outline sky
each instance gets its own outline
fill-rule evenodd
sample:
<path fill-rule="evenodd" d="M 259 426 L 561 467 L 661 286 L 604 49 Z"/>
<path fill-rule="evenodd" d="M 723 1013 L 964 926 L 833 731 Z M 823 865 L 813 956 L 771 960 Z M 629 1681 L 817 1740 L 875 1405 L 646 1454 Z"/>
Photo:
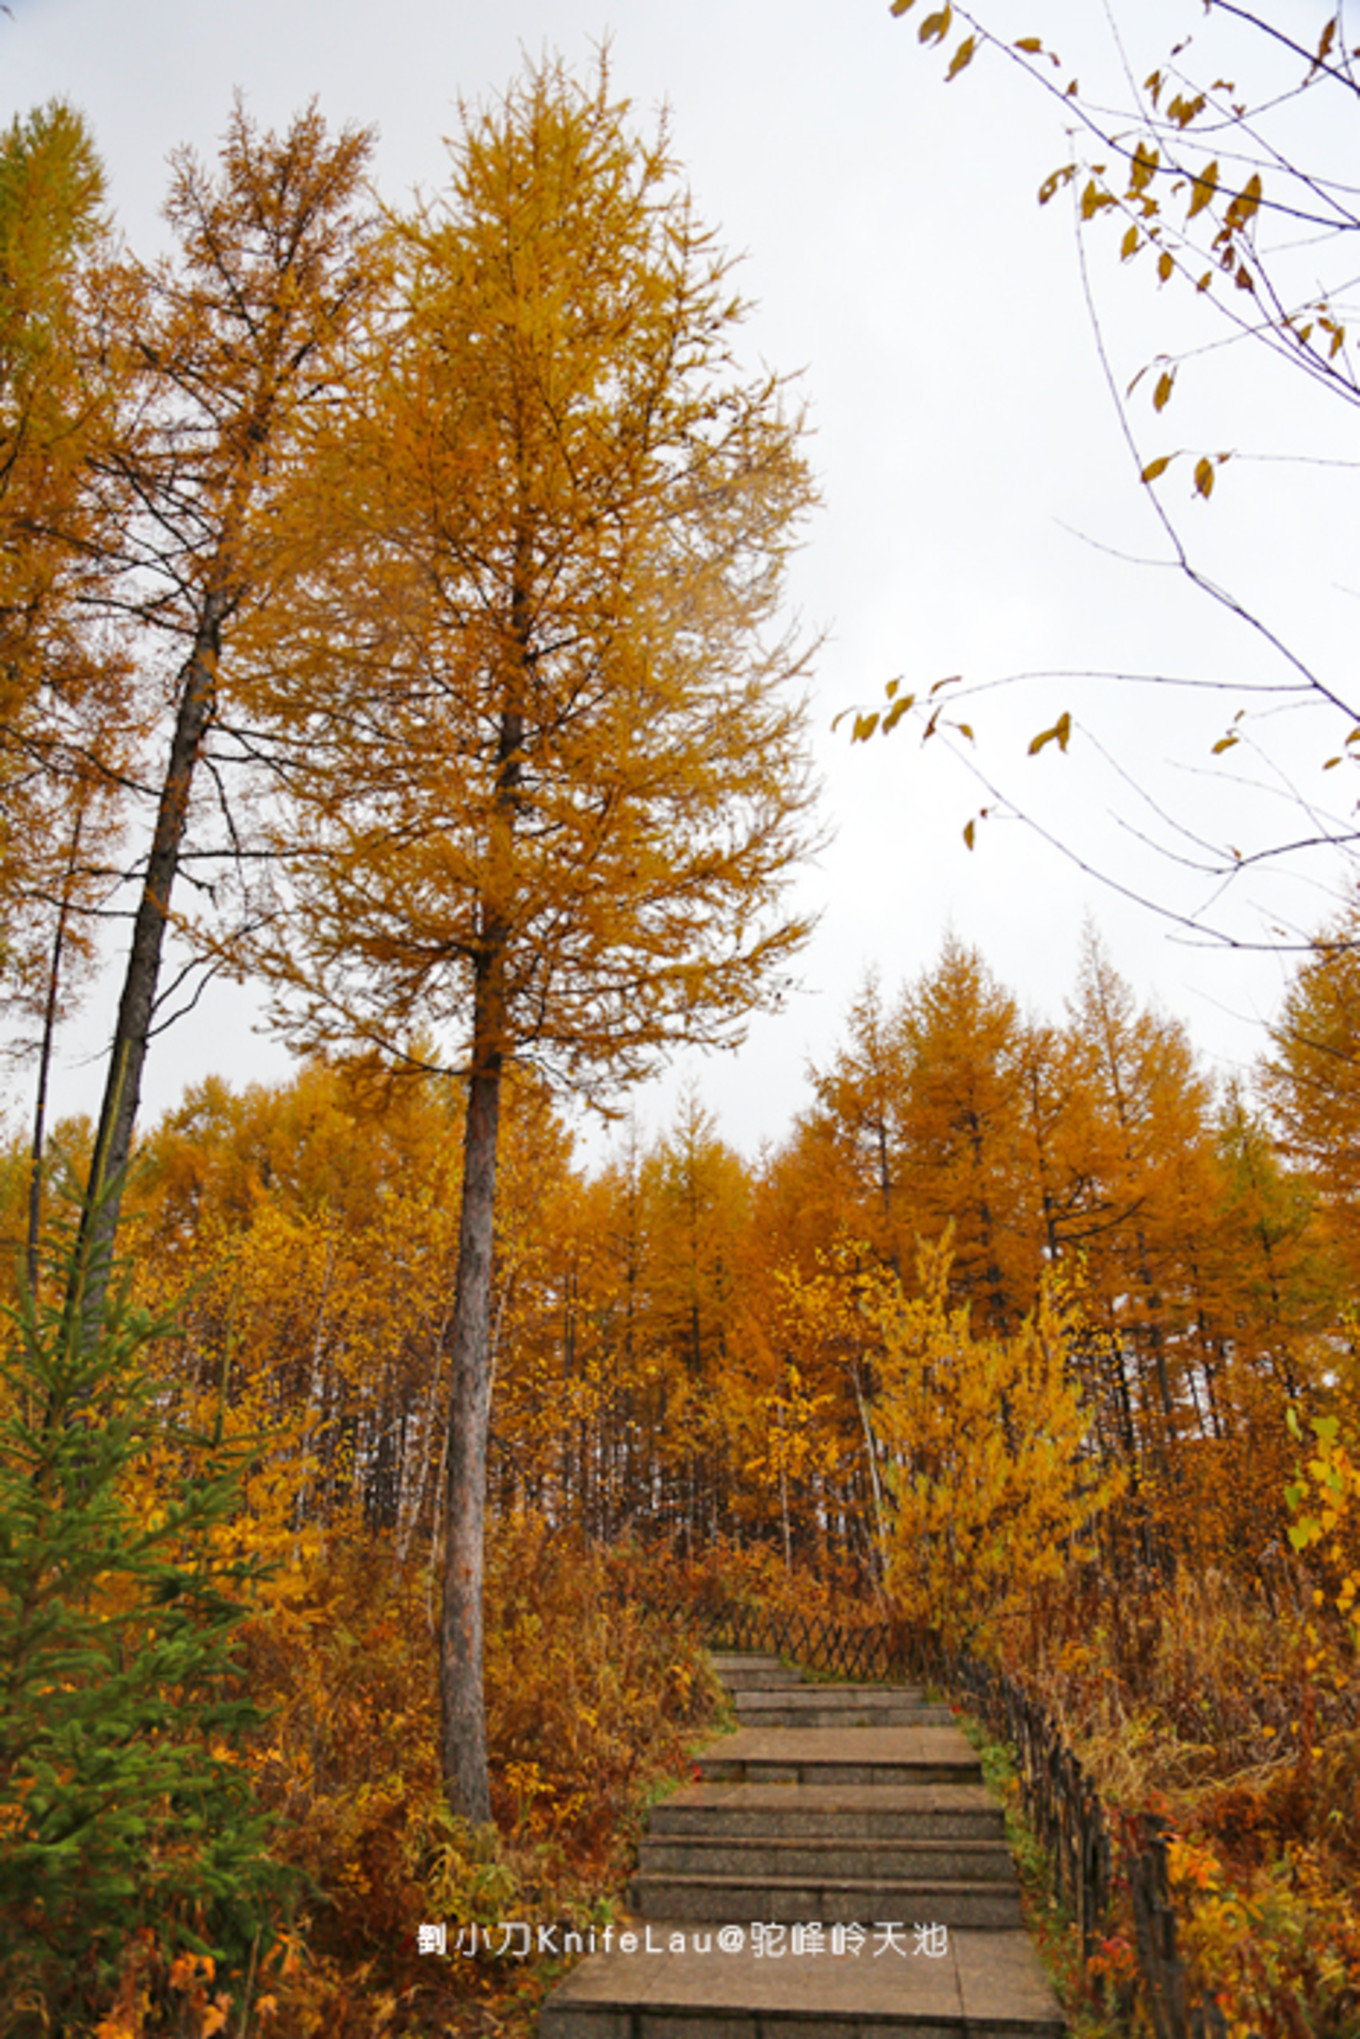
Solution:
<path fill-rule="evenodd" d="M 980 949 L 1000 980 L 1037 1016 L 1060 1017 L 1088 919 L 1139 996 L 1182 1020 L 1215 1069 L 1242 1074 L 1258 1058 L 1292 964 L 1280 953 L 1209 945 L 1092 875 L 1024 822 L 993 813 L 965 846 L 963 826 L 994 800 L 945 744 L 900 727 L 889 740 L 851 746 L 840 712 L 881 703 L 889 679 L 920 692 L 950 674 L 971 683 L 1035 674 L 970 701 L 974 764 L 1071 853 L 1181 914 L 1209 900 L 1210 881 L 1157 855 L 1158 811 L 1247 852 L 1324 795 L 1344 808 L 1346 772 L 1318 776 L 1350 725 L 1274 712 L 1210 775 L 1236 699 L 1211 690 L 1115 685 L 1093 676 L 1116 669 L 1258 684 L 1281 676 L 1281 656 L 1173 570 L 1137 474 L 1139 461 L 1183 447 L 1234 451 L 1209 504 L 1195 498 L 1182 460 L 1164 492 L 1205 575 L 1254 603 L 1282 641 L 1341 682 L 1355 636 L 1350 415 L 1242 349 L 1197 354 L 1161 417 L 1135 392 L 1136 458 L 1124 440 L 1097 339 L 1120 389 L 1158 352 L 1207 342 L 1201 307 L 1155 287 L 1147 261 L 1120 267 L 1111 233 L 1086 236 L 1099 333 L 1087 305 L 1071 203 L 1037 206 L 1037 186 L 1067 155 L 1062 109 L 989 50 L 955 83 L 883 0 L 520 0 L 493 8 L 463 0 L 232 0 L 13 0 L 0 15 L 0 116 L 66 96 L 92 121 L 122 232 L 141 254 L 163 246 L 167 155 L 183 143 L 210 158 L 237 89 L 257 119 L 277 126 L 314 96 L 329 121 L 378 125 L 377 186 L 394 203 L 441 184 L 461 102 L 486 101 L 544 51 L 587 73 L 607 38 L 612 81 L 647 131 L 664 103 L 698 211 L 742 262 L 748 359 L 800 377 L 823 500 L 790 572 L 790 606 L 823 637 L 809 709 L 829 845 L 799 879 L 792 905 L 820 918 L 783 1011 L 755 1019 L 738 1054 L 682 1056 L 634 1102 L 646 1133 L 662 1131 L 691 1081 L 727 1139 L 747 1152 L 782 1138 L 808 1098 L 807 1069 L 833 1055 L 851 998 L 871 968 L 890 994 L 936 962 L 946 930 Z M 219 990 L 154 1047 L 143 1099 L 149 1118 L 207 1073 L 274 1080 L 290 1066 L 245 992 Z M 1236 886 L 1224 910 L 1245 942 L 1296 941 L 1336 914 L 1346 874 L 1328 860 Z M 115 980 L 107 978 L 63 1043 L 57 1110 L 93 1109 Z M 1074 65 L 1107 63 L 1090 0 L 1036 0 L 1028 12 Z M 1129 0 L 1129 24 L 1154 59 L 1202 10 L 1184 0 Z M 1310 43 L 1331 8 L 1315 0 L 1274 0 Z M 1073 742 L 1027 758 L 1028 739 L 1069 711 Z M 1307 147 L 1346 146 L 1309 112 Z"/>

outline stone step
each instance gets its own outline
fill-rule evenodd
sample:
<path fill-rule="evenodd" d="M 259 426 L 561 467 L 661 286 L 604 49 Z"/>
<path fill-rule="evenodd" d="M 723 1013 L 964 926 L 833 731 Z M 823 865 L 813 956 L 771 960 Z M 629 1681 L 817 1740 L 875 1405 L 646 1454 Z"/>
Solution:
<path fill-rule="evenodd" d="M 735 1876 L 753 1882 L 762 1877 L 786 1880 L 792 1877 L 849 1878 L 884 1884 L 900 1878 L 912 1883 L 934 1878 L 1014 1883 L 1014 1866 L 1005 1842 L 986 1840 L 932 1840 L 898 1837 L 880 1839 L 776 1836 L 670 1835 L 650 1832 L 639 1845 L 638 1875 Z"/>
<path fill-rule="evenodd" d="M 710 1660 L 718 1676 L 730 1692 L 737 1693 L 749 1690 L 768 1690 L 799 1688 L 804 1679 L 800 1670 L 785 1665 L 775 1658 L 710 1655 Z"/>
<path fill-rule="evenodd" d="M 946 1950 L 935 1957 L 917 1951 L 913 1928 L 900 1937 L 908 1952 L 882 1947 L 870 1931 L 860 1952 L 772 1954 L 754 1950 L 747 1935 L 740 1950 L 720 1951 L 714 1931 L 677 1924 L 637 1928 L 635 1950 L 591 1953 L 558 1985 L 540 2014 L 540 2039 L 982 2039 L 1063 2039 L 1064 2025 L 1026 1934 L 1012 1931 L 948 1933 Z"/>
<path fill-rule="evenodd" d="M 926 1708 L 909 1688 L 812 1685 L 770 1657 L 730 1653 L 713 1660 L 735 1696 L 739 1727 L 696 1757 L 699 1779 L 653 1808 L 627 1899 L 635 1918 L 600 1930 L 600 1942 L 554 1990 L 540 2013 L 540 2039 L 1062 2039 L 1064 2022 L 1021 1925 L 1019 1890 L 1004 1840 L 1004 1815 L 982 1784 L 980 1762 L 946 1710 Z"/>
<path fill-rule="evenodd" d="M 840 1727 L 832 1728 L 742 1728 L 700 1753 L 694 1763 L 703 1781 L 743 1783 L 791 1783 L 834 1786 L 967 1784 L 981 1781 L 980 1760 L 956 1727 Z"/>
<path fill-rule="evenodd" d="M 930 1876 L 915 1880 L 819 1875 L 809 1865 L 788 1878 L 636 1873 L 628 1885 L 628 1907 L 643 1919 L 743 1924 L 757 1920 L 792 1925 L 815 1921 L 825 1925 L 886 1921 L 935 1923 L 952 1929 L 1007 1930 L 1021 1926 L 1020 1896 L 1016 1884 Z"/>
<path fill-rule="evenodd" d="M 688 1786 L 651 1808 L 648 1832 L 660 1835 L 713 1834 L 717 1836 L 830 1839 L 892 1839 L 908 1833 L 923 1840 L 1003 1840 L 1005 1829 L 1003 1810 L 982 1784 L 851 1786 L 707 1783 Z"/>
<path fill-rule="evenodd" d="M 906 1699 L 887 1699 L 877 1702 L 858 1702 L 851 1696 L 841 1699 L 822 1697 L 821 1689 L 807 1688 L 791 1693 L 745 1693 L 737 1695 L 736 1712 L 740 1725 L 820 1728 L 896 1726 L 906 1727 L 951 1726 L 954 1718 L 948 1709 L 932 1707 Z"/>
<path fill-rule="evenodd" d="M 730 1687 L 739 1706 L 757 1706 L 776 1703 L 781 1699 L 805 1699 L 828 1705 L 900 1705 L 931 1706 L 932 1710 L 943 1712 L 949 1720 L 953 1718 L 950 1709 L 925 1700 L 917 1688 L 904 1685 L 866 1685 L 829 1683 L 794 1677 L 791 1682 L 782 1681 L 766 1685 L 755 1680 Z"/>

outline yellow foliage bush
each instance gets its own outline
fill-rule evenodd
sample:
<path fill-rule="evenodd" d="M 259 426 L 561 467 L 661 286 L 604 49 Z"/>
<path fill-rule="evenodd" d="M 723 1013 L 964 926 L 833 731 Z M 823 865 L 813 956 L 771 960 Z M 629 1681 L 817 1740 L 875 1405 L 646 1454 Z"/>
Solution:
<path fill-rule="evenodd" d="M 896 1273 L 848 1247 L 831 1257 L 814 1281 L 798 1283 L 797 1303 L 811 1330 L 836 1326 L 843 1339 L 858 1340 L 861 1370 L 876 1386 L 862 1413 L 872 1437 L 886 1586 L 900 1614 L 983 1652 L 996 1652 L 1009 1624 L 1027 1613 L 1039 1586 L 1058 1578 L 1087 1551 L 1087 1533 L 1098 1514 L 1123 1490 L 1123 1475 L 1104 1468 L 1090 1445 L 1092 1422 L 1071 1357 L 1084 1327 L 1078 1299 L 1057 1275 L 1046 1279 L 1036 1308 L 1012 1336 L 973 1334 L 967 1304 L 950 1306 L 948 1294 L 951 1260 L 949 1236 L 918 1253 L 919 1295 L 909 1296 Z"/>

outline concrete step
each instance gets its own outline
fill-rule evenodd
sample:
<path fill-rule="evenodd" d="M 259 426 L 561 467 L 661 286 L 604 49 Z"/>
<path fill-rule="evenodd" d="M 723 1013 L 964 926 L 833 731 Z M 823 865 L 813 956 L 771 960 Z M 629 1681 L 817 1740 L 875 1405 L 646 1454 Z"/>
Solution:
<path fill-rule="evenodd" d="M 802 1683 L 802 1673 L 771 1656 L 763 1656 L 710 1653 L 710 1660 L 718 1676 L 731 1693 L 738 1693 L 749 1690 L 772 1690 L 798 1688 Z"/>
<path fill-rule="evenodd" d="M 957 1728 L 870 1727 L 802 1728 L 743 1728 L 700 1753 L 695 1762 L 702 1781 L 744 1783 L 790 1783 L 835 1786 L 981 1783 L 980 1761 Z"/>
<path fill-rule="evenodd" d="M 695 1759 L 700 1779 L 653 1808 L 627 1899 L 635 1917 L 599 1931 L 601 1940 L 553 1992 L 540 2013 L 540 2039 L 1062 2039 L 1064 2022 L 1021 1925 L 1018 1885 L 1004 1842 L 1004 1813 L 982 1785 L 980 1762 L 946 1710 L 926 1708 L 908 1688 L 811 1685 L 769 1656 L 720 1652 L 713 1661 L 734 1692 L 740 1726 Z"/>
<path fill-rule="evenodd" d="M 787 1880 L 790 1876 L 864 1879 L 874 1883 L 933 1879 L 1014 1883 L 1014 1866 L 1005 1842 L 986 1840 L 944 1841 L 899 1837 L 878 1839 L 815 1837 L 665 1835 L 650 1832 L 639 1845 L 638 1875 L 736 1876 L 752 1882 L 764 1877 Z"/>
<path fill-rule="evenodd" d="M 981 1783 L 927 1785 L 849 1786 L 707 1783 L 688 1786 L 651 1809 L 648 1832 L 658 1835 L 710 1834 L 735 1838 L 893 1839 L 906 1834 L 924 1840 L 1004 1840 L 1004 1811 Z"/>
<path fill-rule="evenodd" d="M 869 1929 L 860 1952 L 768 1953 L 745 1938 L 740 1950 L 721 1951 L 713 1930 L 667 1923 L 637 1930 L 634 1950 L 591 1953 L 559 1984 L 540 2014 L 540 2039 L 982 2039 L 1063 2039 L 1064 2024 L 1026 1934 L 1010 1931 L 949 1933 L 945 1952 L 934 1957 L 918 1952 L 910 1925 L 897 1945 L 883 1947 Z"/>
<path fill-rule="evenodd" d="M 806 1688 L 791 1693 L 763 1692 L 740 1693 L 736 1697 L 736 1717 L 741 1725 L 796 1727 L 865 1727 L 888 1726 L 917 1727 L 953 1725 L 953 1716 L 947 1708 L 930 1707 L 906 1698 L 888 1698 L 877 1701 L 859 1701 L 849 1694 L 844 1698 L 823 1696 L 827 1688 Z"/>
<path fill-rule="evenodd" d="M 791 1681 L 767 1685 L 756 1678 L 732 1687 L 738 1705 L 757 1705 L 774 1703 L 780 1698 L 810 1699 L 822 1704 L 871 1706 L 877 1704 L 935 1705 L 924 1699 L 918 1688 L 904 1685 L 865 1685 L 832 1683 L 795 1677 Z M 933 1707 L 953 1719 L 948 1707 Z"/>
<path fill-rule="evenodd" d="M 892 1920 L 911 1923 L 925 1921 L 953 1929 L 1010 1930 L 1022 1925 L 1018 1885 L 929 1875 L 916 1880 L 820 1875 L 809 1865 L 785 1878 L 637 1873 L 628 1884 L 628 1906 L 640 1918 L 723 1924 L 762 1921 L 790 1925 L 815 1921 L 823 1925 Z"/>

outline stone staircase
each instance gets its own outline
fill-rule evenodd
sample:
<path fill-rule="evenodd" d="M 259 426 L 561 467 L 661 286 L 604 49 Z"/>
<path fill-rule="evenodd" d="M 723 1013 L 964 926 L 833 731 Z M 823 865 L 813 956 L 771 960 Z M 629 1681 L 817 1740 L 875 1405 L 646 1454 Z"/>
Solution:
<path fill-rule="evenodd" d="M 906 1688 L 813 1685 L 771 1658 L 732 1655 L 713 1658 L 734 1699 L 739 1729 L 698 1756 L 699 1780 L 653 1809 L 627 1896 L 632 1916 L 558 1985 L 541 2012 L 540 2039 L 886 2039 L 1060 2039 L 1064 2023 L 1021 1924 L 1018 1885 L 1005 1841 L 1002 1811 L 982 1783 L 978 1759 L 947 1713 Z"/>

